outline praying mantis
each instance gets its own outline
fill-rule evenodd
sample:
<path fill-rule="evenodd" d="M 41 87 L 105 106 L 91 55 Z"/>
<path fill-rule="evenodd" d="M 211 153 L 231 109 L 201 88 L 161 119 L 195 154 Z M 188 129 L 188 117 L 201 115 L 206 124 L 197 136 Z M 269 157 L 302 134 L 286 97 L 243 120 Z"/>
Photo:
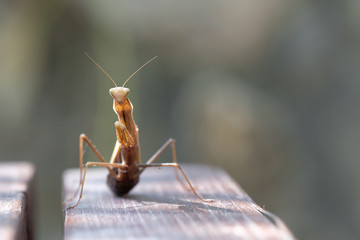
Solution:
<path fill-rule="evenodd" d="M 114 123 L 116 135 L 116 142 L 109 162 L 106 162 L 104 158 L 90 140 L 84 133 L 80 135 L 79 148 L 80 182 L 72 200 L 77 196 L 79 189 L 80 194 L 76 204 L 67 208 L 67 210 L 75 208 L 78 206 L 83 195 L 86 174 L 88 167 L 93 166 L 105 167 L 108 171 L 107 184 L 114 194 L 120 196 L 127 194 L 139 181 L 140 174 L 147 168 L 156 167 L 170 167 L 175 169 L 175 174 L 178 181 L 183 184 L 179 176 L 178 171 L 180 171 L 194 195 L 204 202 L 211 202 L 214 200 L 202 198 L 195 190 L 187 176 L 178 163 L 176 153 L 175 140 L 171 138 L 165 142 L 151 158 L 143 165 L 140 160 L 140 151 L 138 135 L 139 130 L 133 118 L 133 106 L 128 97 L 131 90 L 124 85 L 140 70 L 156 58 L 156 56 L 149 60 L 138 69 L 119 87 L 111 77 L 95 60 L 86 53 L 84 54 L 114 83 L 115 87 L 110 89 L 109 93 L 113 100 L 113 109 L 117 116 L 117 121 Z M 95 154 L 99 160 L 98 162 L 87 162 L 84 168 L 83 163 L 84 142 L 88 145 Z M 158 158 L 169 146 L 172 150 L 172 157 L 173 161 L 170 163 L 154 163 Z"/>

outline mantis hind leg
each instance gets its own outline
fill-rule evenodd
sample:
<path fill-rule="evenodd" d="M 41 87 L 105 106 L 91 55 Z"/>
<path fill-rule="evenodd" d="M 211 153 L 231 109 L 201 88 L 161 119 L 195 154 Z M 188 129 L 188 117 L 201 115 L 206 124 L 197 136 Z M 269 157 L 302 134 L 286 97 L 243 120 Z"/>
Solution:
<path fill-rule="evenodd" d="M 78 200 L 75 205 L 72 206 L 67 208 L 66 210 L 72 209 L 78 206 L 82 197 L 85 180 L 87 170 L 89 166 L 100 166 L 108 168 L 106 169 L 114 168 L 118 168 L 125 171 L 128 169 L 127 167 L 116 163 L 110 163 L 104 162 L 106 163 L 98 162 L 87 162 L 85 166 L 85 167 L 82 179 L 80 180 L 81 182 L 80 186 L 81 186 L 80 196 L 79 196 Z"/>
<path fill-rule="evenodd" d="M 84 133 L 80 135 L 79 140 L 79 161 L 80 175 L 80 179 L 78 187 L 73 196 L 66 201 L 72 201 L 77 196 L 78 192 L 79 191 L 82 184 L 83 167 L 84 147 L 84 141 L 87 143 L 98 158 L 101 161 L 99 162 L 107 163 L 103 157 L 100 153 L 96 148 L 95 146 L 85 134 Z M 113 174 L 115 178 L 116 177 L 115 173 L 108 167 L 106 168 L 109 170 L 110 174 Z"/>
<path fill-rule="evenodd" d="M 188 184 L 188 185 L 195 196 L 199 198 L 201 201 L 208 202 L 213 202 L 213 200 L 211 199 L 205 199 L 198 195 L 198 194 L 192 185 L 190 181 L 178 163 L 161 163 L 159 164 L 147 164 L 137 165 L 144 170 L 144 169 L 150 167 L 172 167 L 180 171 Z"/>
<path fill-rule="evenodd" d="M 178 165 L 176 151 L 175 140 L 171 138 L 164 143 L 162 147 L 160 147 L 158 151 L 146 162 L 146 166 L 147 165 L 154 163 L 157 158 L 169 147 L 171 146 L 172 150 L 172 153 L 173 163 L 177 163 Z M 181 180 L 178 173 L 178 169 L 176 167 L 174 170 L 177 181 L 185 188 L 183 189 L 190 190 L 187 187 Z M 142 172 L 144 169 L 140 171 Z"/>

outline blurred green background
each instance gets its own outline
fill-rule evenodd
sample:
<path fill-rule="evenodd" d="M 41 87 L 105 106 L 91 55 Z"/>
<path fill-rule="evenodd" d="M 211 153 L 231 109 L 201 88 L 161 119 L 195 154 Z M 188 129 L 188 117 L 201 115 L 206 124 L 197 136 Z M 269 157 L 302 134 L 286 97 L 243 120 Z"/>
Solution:
<path fill-rule="evenodd" d="M 360 1 L 287 1 L 283 0 L 259 1 L 144 1 L 97 1 L 93 0 L 63 1 L 29 0 L 3 0 L 0 4 L 0 161 L 28 160 L 37 166 L 37 232 L 36 239 L 62 239 L 61 174 L 65 169 L 78 166 L 78 139 L 81 132 L 87 133 L 105 157 L 110 158 L 115 139 L 114 123 L 116 119 L 108 91 L 113 85 L 82 52 L 87 52 L 98 61 L 119 85 L 143 63 L 155 55 L 160 56 L 135 76 L 127 85 L 131 90 L 135 121 L 139 127 L 143 161 L 150 157 L 169 137 L 176 138 L 180 162 L 204 163 L 223 167 L 242 186 L 257 203 L 282 218 L 298 239 L 355 239 L 359 237 L 360 189 L 359 161 L 360 141 Z M 86 160 L 95 160 L 95 155 L 88 153 Z M 169 154 L 160 159 L 170 161 Z"/>

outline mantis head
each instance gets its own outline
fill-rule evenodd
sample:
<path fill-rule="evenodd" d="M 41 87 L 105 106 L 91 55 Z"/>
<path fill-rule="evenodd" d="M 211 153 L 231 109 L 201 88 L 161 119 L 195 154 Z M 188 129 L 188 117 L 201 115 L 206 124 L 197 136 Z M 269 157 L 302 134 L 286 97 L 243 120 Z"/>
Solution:
<path fill-rule="evenodd" d="M 109 93 L 112 97 L 115 100 L 119 103 L 126 99 L 130 92 L 130 90 L 129 88 L 121 87 L 114 87 L 109 90 Z"/>

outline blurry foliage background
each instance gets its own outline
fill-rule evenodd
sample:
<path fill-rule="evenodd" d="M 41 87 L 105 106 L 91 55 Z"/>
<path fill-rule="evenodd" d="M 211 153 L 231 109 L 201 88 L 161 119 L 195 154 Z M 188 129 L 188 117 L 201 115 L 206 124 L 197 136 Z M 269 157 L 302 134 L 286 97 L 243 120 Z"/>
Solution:
<path fill-rule="evenodd" d="M 194 162 L 217 165 L 226 169 L 257 203 L 281 217 L 299 239 L 354 239 L 359 236 L 360 164 L 358 160 L 360 151 L 360 27 L 360 1 L 341 1 L 160 1 L 97 1 L 93 0 L 63 1 L 29 0 L 0 1 L 0 161 L 25 160 L 33 162 L 37 168 L 37 239 L 60 239 L 62 235 L 61 190 L 61 174 L 65 169 L 78 166 L 78 138 L 80 133 L 86 132 L 106 158 L 110 156 L 115 138 L 113 123 L 116 120 L 108 90 L 113 84 L 83 55 L 84 50 L 95 58 L 119 84 L 147 60 L 156 55 L 158 59 L 135 76 L 127 85 L 132 91 L 130 97 L 134 105 L 134 116 L 139 127 L 143 161 L 150 157 L 169 137 L 176 138 L 180 162 Z M 96 157 L 88 151 L 87 161 Z M 160 159 L 168 162 L 171 155 L 166 155 Z"/>

